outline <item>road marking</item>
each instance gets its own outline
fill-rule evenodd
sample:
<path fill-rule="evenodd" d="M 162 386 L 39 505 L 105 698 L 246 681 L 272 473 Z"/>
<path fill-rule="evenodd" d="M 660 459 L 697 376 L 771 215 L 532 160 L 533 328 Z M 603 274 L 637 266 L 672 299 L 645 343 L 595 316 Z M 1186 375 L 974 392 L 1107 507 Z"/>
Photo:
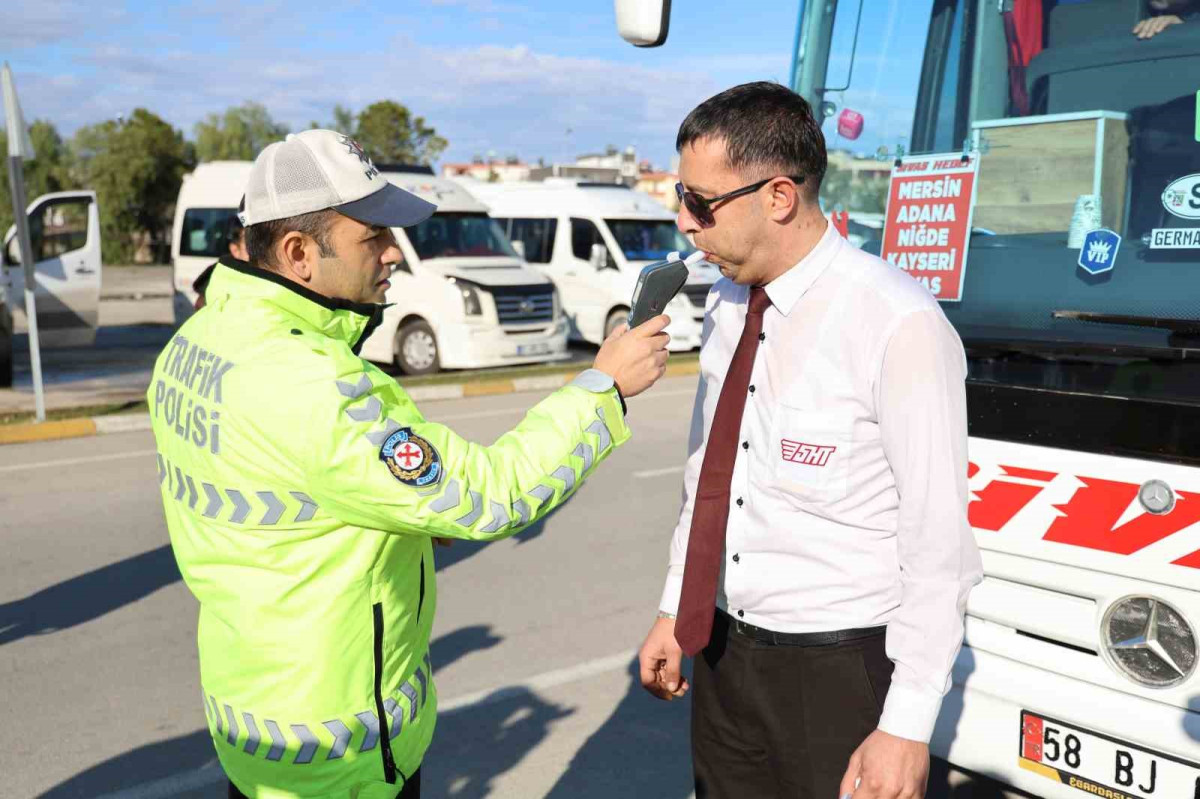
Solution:
<path fill-rule="evenodd" d="M 102 462 L 112 460 L 148 456 L 156 453 L 153 449 L 103 455 L 19 464 L 4 466 L 0 466 L 0 473 L 16 471 L 27 469 L 75 465 Z"/>
<path fill-rule="evenodd" d="M 619 653 L 536 675 L 524 681 L 474 692 L 439 703 L 439 712 L 444 713 L 493 704 L 524 692 L 543 691 L 577 682 L 603 674 L 625 670 L 637 655 L 636 651 L 625 651 Z M 102 795 L 97 799 L 164 799 L 190 791 L 195 791 L 226 781 L 226 777 L 215 758 L 198 769 L 173 775 L 126 789 Z"/>
<path fill-rule="evenodd" d="M 659 469 L 634 472 L 633 475 L 636 478 L 648 478 L 668 475 L 682 473 L 685 467 L 681 465 L 677 466 L 669 467 Z"/>

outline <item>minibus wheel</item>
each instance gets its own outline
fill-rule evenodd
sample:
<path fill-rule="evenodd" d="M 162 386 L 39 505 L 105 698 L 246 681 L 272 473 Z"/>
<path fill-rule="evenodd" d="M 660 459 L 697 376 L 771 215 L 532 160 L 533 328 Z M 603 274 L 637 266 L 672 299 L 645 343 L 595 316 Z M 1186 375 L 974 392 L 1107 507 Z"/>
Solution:
<path fill-rule="evenodd" d="M 607 339 L 618 326 L 626 324 L 629 318 L 629 310 L 625 308 L 618 308 L 611 311 L 607 318 L 604 329 L 604 339 Z"/>
<path fill-rule="evenodd" d="M 406 375 L 424 375 L 438 371 L 440 367 L 438 346 L 434 332 L 427 322 L 418 319 L 402 325 L 397 331 L 394 343 L 394 361 L 397 368 Z"/>

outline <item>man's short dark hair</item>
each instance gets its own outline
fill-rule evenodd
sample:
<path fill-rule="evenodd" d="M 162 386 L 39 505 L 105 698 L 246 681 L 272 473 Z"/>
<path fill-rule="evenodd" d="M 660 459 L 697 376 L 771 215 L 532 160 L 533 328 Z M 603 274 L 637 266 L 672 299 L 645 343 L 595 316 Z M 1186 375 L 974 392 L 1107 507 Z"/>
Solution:
<path fill-rule="evenodd" d="M 333 257 L 335 253 L 330 243 L 329 236 L 330 228 L 337 217 L 339 212 L 330 209 L 318 211 L 282 219 L 258 223 L 245 228 L 245 244 L 250 262 L 255 265 L 272 270 L 279 266 L 275 262 L 274 251 L 277 244 L 288 232 L 297 231 L 310 236 L 317 243 L 321 257 Z"/>
<path fill-rule="evenodd" d="M 778 176 L 805 176 L 806 196 L 815 200 L 826 170 L 827 158 L 824 137 L 808 103 L 803 97 L 780 84 L 762 81 L 739 85 L 713 96 L 696 107 L 681 124 L 676 141 L 677 152 L 701 139 L 711 138 L 725 142 L 728 167 L 746 176 L 748 181 Z"/>

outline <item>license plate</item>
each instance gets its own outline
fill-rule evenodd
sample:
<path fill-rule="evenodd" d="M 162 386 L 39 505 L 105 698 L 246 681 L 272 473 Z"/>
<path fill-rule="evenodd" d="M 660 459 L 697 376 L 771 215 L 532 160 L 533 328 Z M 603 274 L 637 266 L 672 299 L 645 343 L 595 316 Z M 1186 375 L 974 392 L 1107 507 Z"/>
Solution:
<path fill-rule="evenodd" d="M 1020 736 L 1019 765 L 1023 768 L 1091 795 L 1115 799 L 1200 799 L 1200 764 L 1138 746 L 1027 711 L 1022 711 Z"/>
<path fill-rule="evenodd" d="M 517 355 L 519 356 L 548 354 L 550 351 L 550 343 L 542 342 L 528 344 L 518 345 L 517 350 Z"/>

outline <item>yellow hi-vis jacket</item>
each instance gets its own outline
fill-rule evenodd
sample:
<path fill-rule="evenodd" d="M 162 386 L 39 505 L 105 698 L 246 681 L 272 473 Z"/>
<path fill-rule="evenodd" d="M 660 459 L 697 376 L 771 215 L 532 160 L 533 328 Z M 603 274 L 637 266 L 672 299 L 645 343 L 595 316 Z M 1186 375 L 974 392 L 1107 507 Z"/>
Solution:
<path fill-rule="evenodd" d="M 532 408 L 519 425 L 487 447 L 466 441 L 442 425 L 427 421 L 396 381 L 355 354 L 381 313 L 378 306 L 331 301 L 279 276 L 229 259 L 214 270 L 205 307 L 185 323 L 157 360 L 148 398 L 157 447 L 158 474 L 169 534 L 182 576 L 200 604 L 198 640 L 203 701 L 218 758 L 232 781 L 248 797 L 394 797 L 419 766 L 433 733 L 437 699 L 427 650 L 436 602 L 431 536 L 491 541 L 517 533 L 566 500 L 598 463 L 629 438 L 621 400 L 608 376 L 591 369 Z"/>

